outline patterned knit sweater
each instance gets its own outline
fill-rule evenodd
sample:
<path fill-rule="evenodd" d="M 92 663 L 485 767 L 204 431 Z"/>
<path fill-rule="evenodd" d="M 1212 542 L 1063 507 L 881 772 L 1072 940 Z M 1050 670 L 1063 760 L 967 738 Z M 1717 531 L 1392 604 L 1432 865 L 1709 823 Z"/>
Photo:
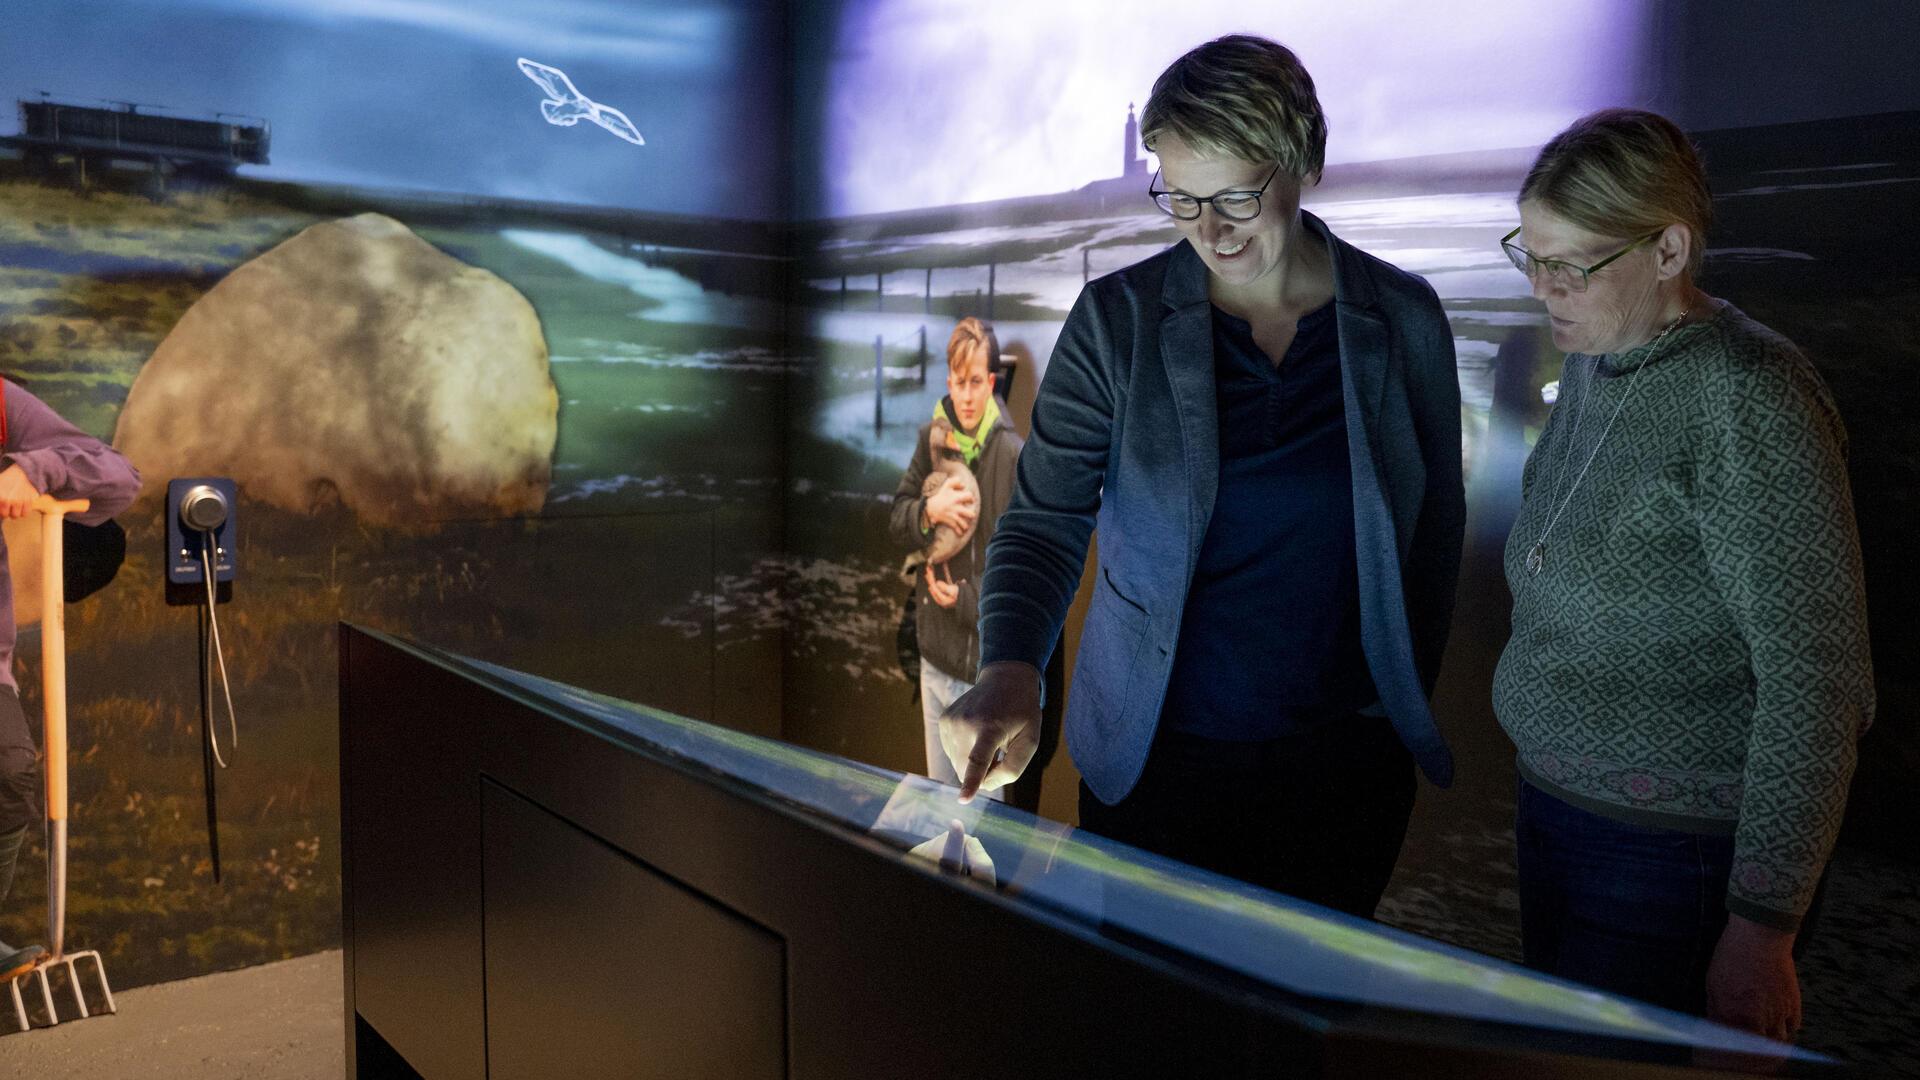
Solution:
<path fill-rule="evenodd" d="M 1665 341 L 1613 356 L 1568 355 L 1558 403 L 1524 469 L 1524 504 L 1505 548 L 1505 572 L 1514 598 L 1512 632 L 1495 676 L 1494 705 L 1526 779 L 1556 797 L 1614 819 L 1700 833 L 1733 833 L 1736 848 L 1726 903 L 1731 912 L 1777 928 L 1794 929 L 1808 906 L 1839 828 L 1861 736 L 1874 708 L 1860 552 L 1844 460 L 1846 436 L 1823 380 L 1792 343 L 1725 303 L 1711 317 L 1672 332 Z M 1545 558 L 1536 574 L 1525 563 L 1545 531 Z"/>

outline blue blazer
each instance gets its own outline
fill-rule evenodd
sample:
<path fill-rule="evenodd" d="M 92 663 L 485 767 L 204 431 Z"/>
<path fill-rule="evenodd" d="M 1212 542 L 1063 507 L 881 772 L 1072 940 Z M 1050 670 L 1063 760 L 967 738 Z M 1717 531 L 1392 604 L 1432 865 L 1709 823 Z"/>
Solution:
<path fill-rule="evenodd" d="M 1075 764 L 1097 798 L 1116 803 L 1137 783 L 1157 728 L 1192 576 L 1213 508 L 1220 468 L 1208 268 L 1185 240 L 1160 254 L 1086 285 L 1064 325 L 1035 404 L 1012 498 L 988 547 L 981 599 L 982 663 L 1018 659 L 1043 670 L 1081 578 L 1092 530 L 1099 529 L 1098 567 L 1067 702 L 1065 729 Z M 1445 787 L 1453 764 L 1427 704 L 1449 629 L 1464 528 L 1460 402 L 1451 330 L 1430 285 L 1339 240 L 1312 214 L 1302 212 L 1304 225 L 1326 241 L 1332 256 L 1353 497 L 1363 651 L 1386 714 L 1430 781 Z"/>

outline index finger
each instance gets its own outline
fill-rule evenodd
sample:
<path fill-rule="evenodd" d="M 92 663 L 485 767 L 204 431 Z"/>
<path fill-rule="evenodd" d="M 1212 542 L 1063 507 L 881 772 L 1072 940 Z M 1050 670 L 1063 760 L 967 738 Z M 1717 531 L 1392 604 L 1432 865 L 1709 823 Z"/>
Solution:
<path fill-rule="evenodd" d="M 958 800 L 963 804 L 970 802 L 980 789 L 985 779 L 1001 759 L 1001 747 L 982 733 L 976 740 L 968 755 Z"/>
<path fill-rule="evenodd" d="M 962 821 L 955 819 L 949 821 L 940 859 L 941 868 L 951 871 L 960 871 L 964 869 L 966 860 L 965 840 L 967 839 Z"/>

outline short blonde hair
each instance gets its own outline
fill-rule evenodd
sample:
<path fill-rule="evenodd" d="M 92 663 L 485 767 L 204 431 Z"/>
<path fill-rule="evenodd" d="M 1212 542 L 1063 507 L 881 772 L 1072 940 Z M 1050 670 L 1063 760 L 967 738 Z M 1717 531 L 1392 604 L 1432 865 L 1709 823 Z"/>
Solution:
<path fill-rule="evenodd" d="M 1251 35 L 1228 35 L 1198 46 L 1177 59 L 1157 78 L 1140 117 L 1142 146 L 1151 152 L 1158 137 L 1169 132 L 1202 153 L 1255 162 L 1275 162 L 1296 180 L 1318 179 L 1324 168 L 1327 123 L 1316 96 L 1313 80 L 1293 52 L 1277 42 Z"/>
<path fill-rule="evenodd" d="M 950 336 L 947 348 L 947 361 L 950 371 L 984 353 L 987 373 L 991 375 L 997 374 L 999 367 L 999 349 L 996 335 L 991 325 L 973 315 L 961 319 Z"/>
<path fill-rule="evenodd" d="M 1625 240 L 1643 236 L 1676 223 L 1686 225 L 1692 234 L 1687 273 L 1697 277 L 1703 264 L 1707 231 L 1712 219 L 1711 196 L 1700 154 L 1677 125 L 1657 113 L 1632 109 L 1605 109 L 1581 118 L 1545 144 L 1520 188 L 1519 201 L 1535 200 L 1553 213 L 1588 231 Z"/>

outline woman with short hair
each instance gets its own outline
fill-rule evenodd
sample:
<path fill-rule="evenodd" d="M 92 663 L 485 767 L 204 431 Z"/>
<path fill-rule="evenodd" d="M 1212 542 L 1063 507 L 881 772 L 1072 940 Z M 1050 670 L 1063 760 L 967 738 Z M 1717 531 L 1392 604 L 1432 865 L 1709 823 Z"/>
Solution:
<path fill-rule="evenodd" d="M 1524 504 L 1507 543 L 1504 566 L 1513 597 L 1512 632 L 1494 679 L 1494 709 L 1519 751 L 1517 832 L 1525 961 L 1535 968 L 1784 1038 L 1798 1030 L 1800 1008 L 1793 954 L 1841 821 L 1856 748 L 1874 709 L 1861 562 L 1845 462 L 1846 434 L 1821 376 L 1791 342 L 1696 286 L 1712 211 L 1703 164 L 1684 134 L 1668 120 L 1643 110 L 1606 110 L 1579 120 L 1543 148 L 1519 192 L 1520 226 L 1501 243 L 1547 309 L 1555 345 L 1567 353 L 1558 402 L 1524 469 Z"/>
<path fill-rule="evenodd" d="M 1448 629 L 1464 521 L 1459 400 L 1451 331 L 1431 287 L 1341 241 L 1299 203 L 1323 168 L 1327 127 L 1309 75 L 1292 51 L 1269 40 L 1238 34 L 1205 43 L 1175 61 L 1158 79 L 1142 114 L 1142 140 L 1162 166 L 1150 193 L 1182 238 L 1165 252 L 1087 285 L 1067 318 L 1039 392 L 1011 503 L 990 545 L 981 601 L 982 662 L 979 685 L 946 712 L 941 735 L 968 794 L 1013 780 L 1029 762 L 1039 726 L 1039 670 L 1058 638 L 1098 524 L 1099 564 L 1065 713 L 1069 746 L 1082 778 L 1080 825 L 1112 838 L 1358 915 L 1371 916 L 1395 864 L 1415 795 L 1415 763 L 1444 785 L 1452 763 L 1427 706 Z"/>

